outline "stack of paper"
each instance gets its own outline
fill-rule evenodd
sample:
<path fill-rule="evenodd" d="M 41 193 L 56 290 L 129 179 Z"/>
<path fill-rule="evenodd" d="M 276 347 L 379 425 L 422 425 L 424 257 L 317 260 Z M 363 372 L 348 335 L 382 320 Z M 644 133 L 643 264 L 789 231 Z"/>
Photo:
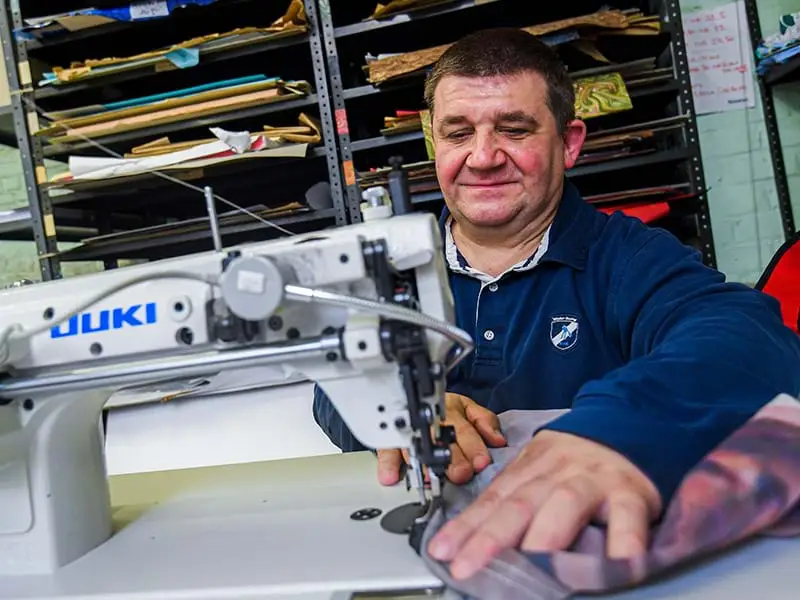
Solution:
<path fill-rule="evenodd" d="M 14 31 L 15 37 L 20 40 L 44 39 L 102 26 L 117 22 L 133 22 L 167 18 L 177 10 L 190 6 L 203 6 L 215 3 L 217 0 L 142 0 L 116 7 L 102 8 L 88 8 L 45 16 L 25 19 L 24 26 Z"/>
<path fill-rule="evenodd" d="M 382 135 L 389 136 L 412 131 L 417 131 L 422 129 L 422 125 L 420 111 L 396 110 L 394 115 L 384 117 L 384 126 L 381 130 Z"/>
<path fill-rule="evenodd" d="M 249 45 L 263 43 L 282 37 L 302 34 L 307 31 L 306 16 L 302 0 L 290 0 L 289 8 L 283 16 L 267 27 L 245 27 L 222 33 L 214 33 L 190 39 L 174 45 L 127 57 L 112 57 L 74 62 L 68 67 L 54 67 L 52 71 L 44 74 L 39 86 L 60 86 L 88 80 L 94 80 L 128 71 L 146 69 L 160 71 L 189 68 L 201 64 L 203 57 L 216 53 L 231 50 Z"/>
<path fill-rule="evenodd" d="M 451 4 L 456 0 L 390 0 L 389 2 L 383 3 L 378 3 L 375 9 L 368 19 L 377 19 L 386 18 L 400 13 L 404 13 L 446 4 Z M 483 0 L 487 2 L 493 0 Z"/>
<path fill-rule="evenodd" d="M 296 126 L 265 126 L 261 132 L 233 132 L 218 128 L 210 128 L 214 137 L 174 143 L 167 137 L 162 137 L 134 147 L 121 158 L 85 156 L 70 156 L 69 161 L 69 171 L 55 176 L 48 185 L 50 189 L 79 189 L 84 181 L 101 181 L 109 185 L 116 185 L 126 178 L 159 171 L 190 171 L 194 169 L 207 168 L 245 159 L 268 158 L 301 158 L 307 156 L 308 145 L 321 143 L 321 128 L 319 122 L 302 112 Z"/>
<path fill-rule="evenodd" d="M 221 81 L 131 100 L 111 105 L 102 105 L 83 107 L 65 112 L 48 114 L 52 121 L 49 127 L 40 130 L 35 134 L 52 143 L 69 143 L 88 138 L 93 138 L 237 110 L 259 105 L 307 96 L 311 90 L 309 83 L 304 81 L 285 81 L 279 78 L 268 78 L 262 74 L 237 79 Z"/>
<path fill-rule="evenodd" d="M 539 37 L 557 34 L 565 34 L 564 39 L 558 38 L 553 43 L 583 41 L 578 47 L 592 55 L 599 55 L 590 44 L 600 36 L 611 35 L 658 35 L 660 31 L 660 22 L 657 16 L 647 16 L 638 11 L 602 10 L 592 14 L 521 28 L 525 31 Z M 368 81 L 377 85 L 423 71 L 433 65 L 452 44 L 438 46 L 397 55 L 391 55 L 367 63 Z"/>

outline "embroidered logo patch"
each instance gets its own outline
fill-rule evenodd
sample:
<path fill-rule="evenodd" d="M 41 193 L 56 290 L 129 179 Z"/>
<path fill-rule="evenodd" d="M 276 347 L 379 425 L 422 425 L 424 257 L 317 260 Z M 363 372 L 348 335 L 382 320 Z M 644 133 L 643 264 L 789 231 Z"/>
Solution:
<path fill-rule="evenodd" d="M 563 351 L 571 349 L 577 343 L 579 331 L 579 323 L 577 318 L 568 316 L 552 317 L 550 329 L 550 339 L 555 348 Z"/>

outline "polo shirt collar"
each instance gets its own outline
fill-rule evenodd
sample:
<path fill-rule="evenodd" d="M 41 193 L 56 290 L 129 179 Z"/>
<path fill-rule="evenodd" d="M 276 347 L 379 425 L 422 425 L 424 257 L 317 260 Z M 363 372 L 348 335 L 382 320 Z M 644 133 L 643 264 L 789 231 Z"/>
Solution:
<path fill-rule="evenodd" d="M 512 272 L 522 272 L 534 268 L 540 261 L 547 251 L 549 244 L 550 226 L 545 232 L 535 253 L 511 267 L 497 277 L 493 277 L 471 267 L 457 247 L 452 234 L 452 217 L 447 217 L 444 224 L 444 234 L 445 256 L 449 269 L 454 272 L 472 276 L 486 283 L 491 283 L 502 278 L 506 274 Z"/>
<path fill-rule="evenodd" d="M 537 250 L 533 255 L 511 268 L 510 271 L 523 271 L 531 269 L 539 263 L 556 262 L 564 264 L 578 270 L 583 270 L 586 264 L 590 242 L 592 221 L 597 211 L 582 198 L 576 187 L 566 179 L 562 197 L 552 224 L 547 230 Z M 483 279 L 487 276 L 471 268 L 455 244 L 451 230 L 451 216 L 446 206 L 442 211 L 439 221 L 440 231 L 445 247 L 445 253 L 448 265 L 451 270 Z"/>

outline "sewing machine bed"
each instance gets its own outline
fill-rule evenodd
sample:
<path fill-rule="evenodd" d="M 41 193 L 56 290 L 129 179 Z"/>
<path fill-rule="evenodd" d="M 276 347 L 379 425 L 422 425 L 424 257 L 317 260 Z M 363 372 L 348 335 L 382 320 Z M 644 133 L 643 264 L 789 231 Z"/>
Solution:
<path fill-rule="evenodd" d="M 0 599 L 40 600 L 179 599 L 228 600 L 282 598 L 293 600 L 400 599 L 444 597 L 424 590 L 440 588 L 440 582 L 432 576 L 407 543 L 406 537 L 382 530 L 379 517 L 362 521 L 350 519 L 353 512 L 365 508 L 380 508 L 384 513 L 417 497 L 403 487 L 383 488 L 376 482 L 374 457 L 368 452 L 250 464 L 114 477 L 110 480 L 117 533 L 107 543 L 50 577 L 0 578 Z M 685 600 L 796 599 L 800 583 L 800 540 L 761 540 L 718 559 L 706 562 L 658 583 L 604 598 L 619 600 L 648 600 L 679 597 Z"/>

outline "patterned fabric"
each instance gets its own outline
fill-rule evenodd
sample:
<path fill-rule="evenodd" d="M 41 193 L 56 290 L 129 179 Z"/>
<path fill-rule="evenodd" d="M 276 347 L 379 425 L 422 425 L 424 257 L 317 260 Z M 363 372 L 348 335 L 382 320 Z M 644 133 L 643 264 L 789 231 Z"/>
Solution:
<path fill-rule="evenodd" d="M 596 117 L 632 109 L 633 105 L 626 86 L 621 75 L 617 72 L 579 79 L 574 82 L 575 92 L 575 109 L 577 117 L 584 120 Z"/>
<path fill-rule="evenodd" d="M 783 395 L 772 401 L 703 460 L 686 476 L 660 522 L 651 530 L 651 545 L 647 554 L 636 560 L 614 560 L 604 557 L 605 535 L 603 528 L 589 526 L 572 547 L 564 552 L 534 554 L 507 549 L 481 571 L 467 581 L 455 581 L 449 576 L 446 565 L 431 558 L 426 550 L 430 540 L 447 519 L 458 515 L 521 449 L 537 429 L 566 411 L 510 411 L 499 416 L 509 447 L 491 450 L 494 463 L 465 486 L 447 486 L 444 505 L 434 516 L 423 537 L 421 552 L 428 565 L 451 589 L 469 599 L 516 600 L 564 600 L 576 593 L 609 591 L 643 582 L 668 568 L 710 555 L 739 541 L 758 535 L 789 536 L 800 535 L 800 402 Z"/>

